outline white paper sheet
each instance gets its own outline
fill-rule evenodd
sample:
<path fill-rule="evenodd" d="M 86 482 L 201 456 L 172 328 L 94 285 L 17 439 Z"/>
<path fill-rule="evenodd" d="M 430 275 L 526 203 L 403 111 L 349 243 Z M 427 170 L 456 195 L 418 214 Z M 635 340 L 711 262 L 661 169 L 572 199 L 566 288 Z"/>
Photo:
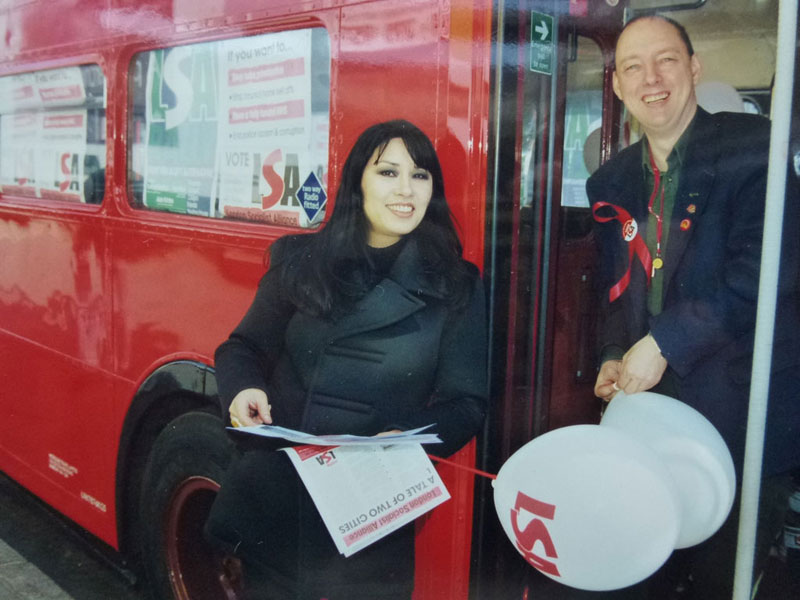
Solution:
<path fill-rule="evenodd" d="M 451 497 L 433 465 L 420 444 L 403 443 L 395 445 L 357 444 L 328 448 L 317 446 L 303 446 L 285 449 L 313 500 L 340 553 L 348 557 L 429 511 Z"/>

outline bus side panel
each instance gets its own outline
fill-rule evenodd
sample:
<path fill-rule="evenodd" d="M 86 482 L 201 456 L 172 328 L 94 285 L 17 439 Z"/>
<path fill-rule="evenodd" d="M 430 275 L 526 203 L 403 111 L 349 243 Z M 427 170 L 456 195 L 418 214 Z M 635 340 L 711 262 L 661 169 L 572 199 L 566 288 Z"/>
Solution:
<path fill-rule="evenodd" d="M 268 241 L 262 238 L 246 247 L 243 239 L 240 244 L 232 245 L 212 241 L 209 236 L 202 240 L 190 230 L 169 229 L 154 223 L 144 225 L 121 221 L 110 230 L 113 258 L 115 351 L 120 375 L 126 380 L 139 381 L 155 363 L 180 352 L 211 357 L 216 347 L 228 336 L 251 302 L 259 279 L 264 273 L 263 257 Z"/>
<path fill-rule="evenodd" d="M 0 361 L 4 414 L 0 422 L 0 445 L 3 449 L 2 469 L 107 542 L 115 539 L 114 493 L 113 478 L 116 450 L 116 429 L 110 425 L 114 414 L 110 355 L 108 289 L 103 263 L 106 250 L 105 233 L 98 215 L 82 215 L 71 220 L 52 211 L 31 212 L 27 215 L 0 210 L 0 238 L 3 244 L 0 268 Z"/>
<path fill-rule="evenodd" d="M 273 237 L 293 231 L 249 224 L 235 225 L 129 209 L 124 191 L 125 78 L 109 74 L 109 128 L 117 142 L 109 154 L 109 193 L 99 214 L 81 210 L 75 219 L 57 218 L 55 209 L 44 216 L 0 219 L 1 238 L 15 241 L 0 258 L 0 323 L 0 379 L 10 387 L 13 418 L 0 425 L 0 446 L 7 440 L 14 452 L 2 449 L 3 469 L 105 541 L 116 546 L 113 481 L 118 435 L 136 383 L 158 362 L 186 354 L 211 358 L 214 348 L 225 338 L 247 308 L 264 269 L 263 254 Z M 324 22 L 330 33 L 333 62 L 329 190 L 335 190 L 340 165 L 359 132 L 376 121 L 400 117 L 414 121 L 433 138 L 444 163 L 449 200 L 462 229 L 466 255 L 478 264 L 482 255 L 484 147 L 472 141 L 475 134 L 486 140 L 474 87 L 485 84 L 485 75 L 473 71 L 470 39 L 460 40 L 459 69 L 450 71 L 453 14 L 472 20 L 473 3 L 419 0 L 399 11 L 393 2 L 369 2 L 313 12 L 314 23 Z M 465 598 L 469 573 L 473 476 L 445 467 L 440 470 L 454 498 L 431 514 L 419 528 L 416 599 Z M 164 18 L 145 30 L 170 29 L 174 10 L 190 3 L 115 1 L 89 3 L 89 22 L 100 22 L 96 31 L 112 30 L 121 7 L 147 8 L 126 16 L 125 27 L 136 15 Z M 95 33 L 77 37 L 68 22 L 56 39 L 87 46 Z M 30 29 L 14 30 L 30 39 L 26 47 L 47 38 L 34 22 Z M 455 460 L 472 464 L 475 450 L 471 444 Z M 33 405 L 29 398 L 53 398 L 46 407 Z M 314 7 L 299 4 L 302 15 Z M 276 12 L 273 4 L 260 15 Z"/>
<path fill-rule="evenodd" d="M 401 116 L 416 123 L 433 138 L 445 169 L 445 182 L 449 202 L 460 228 L 466 256 L 477 263 L 481 262 L 483 219 L 482 205 L 483 191 L 481 155 L 470 139 L 476 132 L 470 117 L 483 89 L 473 89 L 484 80 L 483 63 L 475 65 L 471 40 L 454 50 L 463 40 L 456 40 L 452 27 L 457 17 L 456 32 L 491 17 L 489 10 L 477 13 L 473 3 L 418 3 L 410 10 L 401 12 L 385 2 L 343 8 L 341 44 L 337 72 L 338 94 L 334 96 L 335 115 L 348 127 L 346 144 L 341 150 L 344 154 L 357 133 L 372 123 Z M 416 572 L 415 599 L 459 599 L 468 596 L 472 518 L 473 475 L 448 467 L 438 468 L 453 499 L 419 522 L 416 547 Z M 474 464 L 474 442 L 453 458 L 461 464 Z M 474 68 L 481 74 L 474 78 Z M 478 129 L 484 125 L 478 118 Z"/>
<path fill-rule="evenodd" d="M 0 45 L 0 55 L 8 54 L 12 55 L 29 50 L 37 50 L 44 45 L 51 46 L 83 44 L 98 40 L 107 35 L 109 27 L 113 27 L 114 9 L 109 9 L 108 0 L 81 0 L 80 4 L 72 0 L 35 0 L 30 2 L 2 3 L 19 5 L 8 8 L 7 25 L 4 45 Z"/>

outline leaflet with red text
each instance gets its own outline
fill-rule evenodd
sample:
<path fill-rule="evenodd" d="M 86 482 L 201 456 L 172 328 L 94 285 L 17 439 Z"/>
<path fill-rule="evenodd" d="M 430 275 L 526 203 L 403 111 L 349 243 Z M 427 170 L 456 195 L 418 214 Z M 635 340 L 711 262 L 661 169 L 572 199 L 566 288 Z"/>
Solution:
<path fill-rule="evenodd" d="M 339 551 L 347 557 L 375 542 L 449 499 L 450 495 L 420 444 L 344 446 L 333 447 L 301 446 L 285 449 L 303 481 Z"/>

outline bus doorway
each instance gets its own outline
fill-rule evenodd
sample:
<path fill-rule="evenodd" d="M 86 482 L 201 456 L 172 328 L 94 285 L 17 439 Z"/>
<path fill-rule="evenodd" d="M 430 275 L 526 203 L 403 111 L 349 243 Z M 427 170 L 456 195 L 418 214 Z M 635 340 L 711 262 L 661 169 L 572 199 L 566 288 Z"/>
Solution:
<path fill-rule="evenodd" d="M 592 394 L 595 373 L 594 360 L 593 247 L 590 212 L 583 185 L 590 172 L 610 156 L 612 141 L 619 137 L 619 108 L 610 98 L 610 71 L 604 65 L 617 31 L 623 24 L 623 7 L 601 2 L 520 2 L 507 2 L 499 16 L 495 76 L 494 130 L 497 134 L 491 188 L 487 194 L 494 203 L 488 214 L 491 255 L 487 259 L 492 295 L 492 395 L 494 406 L 484 447 L 486 469 L 495 472 L 523 444 L 542 433 L 567 425 L 599 422 L 601 403 Z M 508 544 L 504 533 L 495 526 L 494 508 L 488 500 L 484 526 L 477 524 L 480 570 L 477 598 L 491 591 L 512 598 L 520 598 L 532 570 Z"/>
<path fill-rule="evenodd" d="M 685 25 L 705 70 L 697 88 L 700 105 L 709 112 L 738 111 L 769 116 L 778 22 L 777 0 L 764 2 L 704 0 L 697 2 L 658 0 L 548 2 L 521 0 L 503 3 L 504 11 L 498 13 L 498 43 L 495 53 L 493 122 L 494 152 L 489 188 L 487 273 L 492 289 L 492 394 L 494 406 L 482 453 L 486 469 L 495 473 L 519 447 L 539 435 L 564 426 L 599 422 L 604 404 L 595 397 L 597 299 L 592 215 L 584 185 L 592 172 L 641 135 L 637 124 L 611 90 L 614 42 L 624 23 L 637 15 L 660 13 Z M 476 524 L 479 572 L 476 582 L 479 597 L 487 590 L 500 590 L 509 598 L 539 597 L 556 598 L 582 597 L 579 592 L 555 585 L 523 562 L 512 547 L 496 550 L 508 541 L 495 525 L 490 486 L 484 483 L 482 524 Z"/>

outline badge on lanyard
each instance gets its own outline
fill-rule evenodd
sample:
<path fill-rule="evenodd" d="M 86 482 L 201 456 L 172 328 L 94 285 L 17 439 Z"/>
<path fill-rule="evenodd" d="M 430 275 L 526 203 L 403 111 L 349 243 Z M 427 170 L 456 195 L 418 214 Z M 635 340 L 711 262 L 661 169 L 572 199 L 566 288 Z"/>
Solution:
<path fill-rule="evenodd" d="M 634 257 L 637 257 L 640 264 L 644 270 L 647 278 L 648 286 L 651 278 L 652 262 L 650 253 L 639 231 L 637 222 L 624 208 L 607 202 L 596 202 L 592 207 L 593 218 L 598 222 L 602 223 L 614 221 L 620 222 L 622 239 L 627 243 L 628 251 L 628 266 L 626 271 L 617 283 L 612 286 L 609 291 L 609 301 L 614 302 L 625 290 L 629 284 Z M 600 215 L 599 211 L 605 208 L 609 209 L 614 213 L 608 216 Z"/>
<path fill-rule="evenodd" d="M 636 236 L 638 232 L 638 225 L 635 219 L 629 218 L 622 226 L 622 234 L 624 241 L 630 243 Z"/>

